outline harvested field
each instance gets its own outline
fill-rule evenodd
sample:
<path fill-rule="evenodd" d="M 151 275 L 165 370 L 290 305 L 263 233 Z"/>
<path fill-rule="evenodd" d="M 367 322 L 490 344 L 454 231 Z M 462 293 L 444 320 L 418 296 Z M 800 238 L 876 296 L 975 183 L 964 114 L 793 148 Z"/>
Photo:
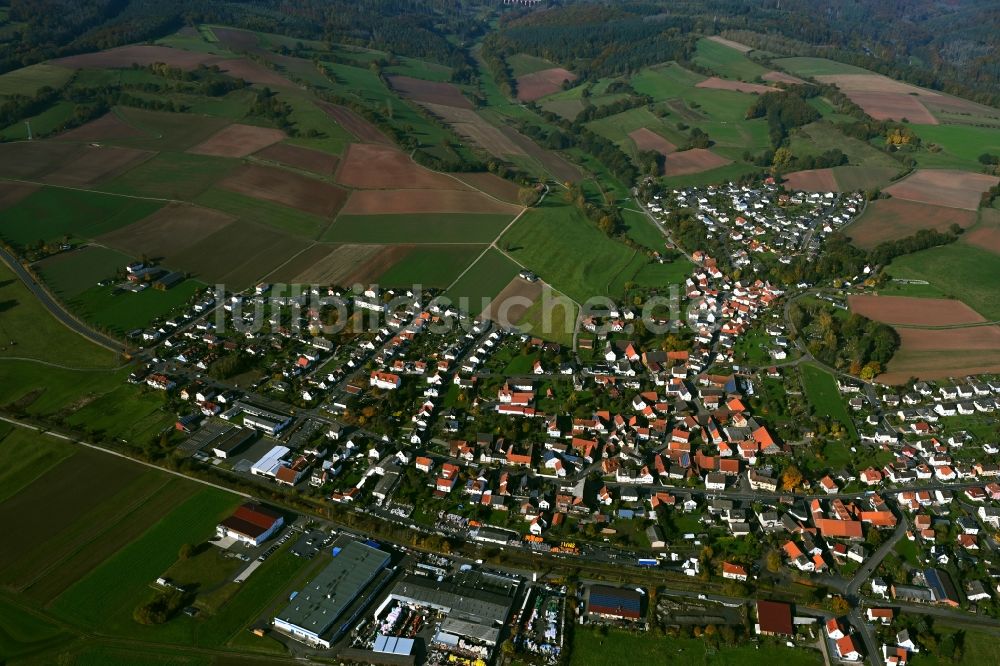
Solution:
<path fill-rule="evenodd" d="M 672 143 L 663 137 L 647 128 L 640 128 L 628 133 L 628 135 L 636 145 L 637 149 L 641 151 L 653 151 L 658 152 L 665 156 L 676 151 L 677 147 Z"/>
<path fill-rule="evenodd" d="M 128 68 L 135 64 L 146 66 L 156 63 L 162 63 L 185 70 L 193 70 L 200 65 L 217 62 L 220 58 L 204 53 L 199 53 L 162 46 L 144 45 L 130 45 L 92 53 L 80 54 L 53 60 L 49 63 L 77 69 L 82 68 Z"/>
<path fill-rule="evenodd" d="M 452 175 L 472 187 L 498 199 L 511 203 L 517 203 L 520 188 L 517 184 L 488 172 L 471 172 L 467 173 L 456 173 Z"/>
<path fill-rule="evenodd" d="M 434 115 L 450 125 L 458 134 L 480 146 L 484 150 L 493 155 L 499 157 L 510 155 L 526 155 L 524 149 L 513 141 L 498 128 L 485 120 L 474 111 L 424 102 L 423 106 Z"/>
<path fill-rule="evenodd" d="M 19 536 L 18 541 L 23 544 L 38 542 L 66 530 L 104 501 L 111 498 L 142 473 L 143 469 L 126 460 L 91 451 L 82 450 L 49 470 L 40 478 L 0 505 L 0 518 Z M 24 547 L 0 549 L 0 570 L 6 570 L 24 555 Z"/>
<path fill-rule="evenodd" d="M 466 109 L 473 109 L 472 103 L 464 97 L 459 89 L 450 83 L 429 81 L 403 76 L 394 75 L 386 77 L 392 89 L 403 96 L 422 103 L 428 103 Z"/>
<path fill-rule="evenodd" d="M 786 189 L 807 192 L 827 192 L 840 191 L 832 169 L 825 168 L 793 172 L 785 175 L 784 185 Z"/>
<path fill-rule="evenodd" d="M 415 163 L 404 153 L 393 147 L 370 144 L 351 144 L 348 149 L 337 174 L 338 183 L 351 187 L 365 189 L 395 189 L 403 186 L 409 189 L 444 189 L 467 190 L 468 186 L 449 176 L 431 171 Z"/>
<path fill-rule="evenodd" d="M 276 143 L 255 153 L 256 157 L 304 170 L 323 175 L 329 175 L 333 173 L 339 161 L 337 157 L 324 152 L 283 143 Z"/>
<path fill-rule="evenodd" d="M 926 94 L 921 97 L 921 101 L 926 108 L 932 112 L 960 114 L 969 114 L 975 117 L 1000 118 L 1000 112 L 996 108 L 990 107 L 957 97 L 941 94 L 931 96 Z M 972 118 L 969 122 L 975 122 L 976 118 Z"/>
<path fill-rule="evenodd" d="M 504 327 L 514 327 L 523 317 L 526 312 L 542 294 L 543 286 L 542 281 L 529 282 L 519 277 L 514 277 L 506 287 L 492 300 L 487 308 L 479 316 L 484 319 L 489 319 Z"/>
<path fill-rule="evenodd" d="M 889 363 L 885 373 L 877 378 L 880 382 L 888 384 L 904 383 L 910 378 L 935 379 L 976 374 L 1000 372 L 1000 326 L 975 326 L 964 328 L 935 330 L 915 328 L 897 328 L 901 341 L 901 346 Z"/>
<path fill-rule="evenodd" d="M 520 206 L 499 201 L 474 191 L 446 190 L 428 190 L 360 190 L 352 192 L 343 209 L 344 214 L 364 215 L 404 213 L 461 213 L 465 212 L 488 213 L 507 213 L 513 217 L 521 210 Z"/>
<path fill-rule="evenodd" d="M 225 47 L 236 52 L 257 50 L 259 46 L 259 39 L 257 34 L 246 30 L 224 27 L 213 27 L 212 32 Z"/>
<path fill-rule="evenodd" d="M 707 39 L 723 45 L 743 53 L 747 53 L 754 49 L 753 48 L 743 44 L 717 35 L 707 37 Z"/>
<path fill-rule="evenodd" d="M 260 225 L 239 220 L 226 226 L 175 254 L 171 259 L 171 268 L 192 273 L 204 282 L 220 282 L 235 290 L 243 289 L 269 274 L 309 246 L 308 242 L 279 231 Z"/>
<path fill-rule="evenodd" d="M 279 74 L 256 62 L 243 59 L 223 60 L 213 63 L 226 73 L 235 78 L 242 79 L 250 83 L 260 84 L 270 86 L 292 88 L 297 88 L 296 84 Z"/>
<path fill-rule="evenodd" d="M 733 162 L 706 149 L 699 148 L 673 153 L 665 157 L 664 176 L 677 176 L 698 173 L 730 164 Z"/>
<path fill-rule="evenodd" d="M 895 167 L 857 166 L 839 166 L 832 169 L 840 190 L 844 192 L 859 191 L 865 191 L 881 187 L 889 183 L 898 172 Z"/>
<path fill-rule="evenodd" d="M 892 325 L 926 326 L 931 327 L 978 323 L 986 321 L 984 317 L 961 301 L 950 299 L 922 298 L 895 296 L 866 295 L 849 295 L 848 302 L 851 311 L 873 320 Z"/>
<path fill-rule="evenodd" d="M 914 94 L 924 96 L 938 96 L 938 93 L 920 88 L 916 86 L 889 78 L 885 76 L 876 74 L 836 74 L 834 75 L 819 75 L 815 77 L 818 81 L 835 85 L 846 93 L 857 92 L 874 92 L 897 93 L 907 95 Z"/>
<path fill-rule="evenodd" d="M 1000 178 L 984 174 L 953 170 L 920 169 L 905 179 L 887 187 L 883 191 L 894 197 L 941 206 L 976 210 L 979 206 L 982 193 L 999 182 Z"/>
<path fill-rule="evenodd" d="M 374 284 L 389 270 L 415 250 L 413 245 L 398 244 L 396 245 L 384 245 L 378 246 L 379 252 L 357 267 L 355 271 L 343 278 L 345 285 L 362 284 Z"/>
<path fill-rule="evenodd" d="M 960 241 L 986 250 L 1000 256 L 1000 210 L 994 209 L 983 209 L 980 214 L 981 218 L 979 223 L 965 234 Z M 2 195 L 0 195 L 0 201 L 2 201 Z"/>
<path fill-rule="evenodd" d="M 118 176 L 155 155 L 153 152 L 121 147 L 88 145 L 69 162 L 45 175 L 43 179 L 47 183 L 66 186 L 88 186 Z"/>
<path fill-rule="evenodd" d="M 854 245 L 864 249 L 872 249 L 882 242 L 904 238 L 912 235 L 921 229 L 930 228 L 945 232 L 952 224 L 957 224 L 964 229 L 974 224 L 976 220 L 976 212 L 968 210 L 936 206 L 893 198 L 870 202 L 862 216 L 848 227 L 845 233 L 851 238 Z"/>
<path fill-rule="evenodd" d="M 40 185 L 28 183 L 10 182 L 0 182 L 0 211 L 17 203 L 39 189 Z"/>
<path fill-rule="evenodd" d="M 581 179 L 582 175 L 578 168 L 552 151 L 544 149 L 528 138 L 518 132 L 514 128 L 503 126 L 500 131 L 523 150 L 526 154 L 539 162 L 553 177 L 562 182 L 570 181 L 574 182 Z"/>
<path fill-rule="evenodd" d="M 345 107 L 323 102 L 319 102 L 318 106 L 346 130 L 360 141 L 392 145 L 392 141 L 381 132 L 376 126 Z"/>
<path fill-rule="evenodd" d="M 504 214 L 490 213 L 415 213 L 403 214 L 339 215 L 323 234 L 321 239 L 333 242 L 389 244 L 403 243 L 420 244 L 430 243 L 479 244 L 492 242 L 511 222 L 513 216 L 509 213 Z"/>
<path fill-rule="evenodd" d="M 99 118 L 62 134 L 56 138 L 60 139 L 88 142 L 122 139 L 138 138 L 148 136 L 146 133 L 130 125 L 112 111 L 107 113 Z"/>
<path fill-rule="evenodd" d="M 220 130 L 186 152 L 224 157 L 244 157 L 282 140 L 286 138 L 285 133 L 281 130 L 234 123 Z"/>
<path fill-rule="evenodd" d="M 0 143 L 0 177 L 19 179 L 34 179 L 68 162 L 84 150 L 82 146 L 72 143 L 52 141 Z"/>
<path fill-rule="evenodd" d="M 336 186 L 313 178 L 282 169 L 246 164 L 218 183 L 217 187 L 256 199 L 277 203 L 306 212 L 325 217 L 333 216 L 343 205 L 347 198 L 348 192 Z"/>
<path fill-rule="evenodd" d="M 927 109 L 918 98 L 908 94 L 885 92 L 848 92 L 848 97 L 874 119 L 881 120 L 894 120 L 899 121 L 905 119 L 911 123 L 920 124 L 937 125 L 939 121 Z"/>
<path fill-rule="evenodd" d="M 768 72 L 761 77 L 763 80 L 776 83 L 797 84 L 805 84 L 806 82 L 799 78 L 789 74 L 775 70 Z"/>
<path fill-rule="evenodd" d="M 517 88 L 517 99 L 521 101 L 533 101 L 550 94 L 560 91 L 564 81 L 575 81 L 578 76 L 563 68 L 557 67 L 539 71 L 521 76 L 516 78 Z"/>
<path fill-rule="evenodd" d="M 199 242 L 233 222 L 235 218 L 219 211 L 184 203 L 171 203 L 144 219 L 98 237 L 100 242 L 137 257 L 144 255 L 156 259 L 169 259 L 177 253 Z"/>
<path fill-rule="evenodd" d="M 355 282 L 349 279 L 358 273 L 370 261 L 384 250 L 384 246 L 361 244 L 347 244 L 335 247 L 327 246 L 327 254 L 311 266 L 294 277 L 292 282 L 305 284 L 338 285 L 349 286 Z"/>
<path fill-rule="evenodd" d="M 711 77 L 696 84 L 696 87 L 701 88 L 736 91 L 739 92 L 761 94 L 778 90 L 776 88 L 759 84 L 748 83 L 715 77 Z"/>

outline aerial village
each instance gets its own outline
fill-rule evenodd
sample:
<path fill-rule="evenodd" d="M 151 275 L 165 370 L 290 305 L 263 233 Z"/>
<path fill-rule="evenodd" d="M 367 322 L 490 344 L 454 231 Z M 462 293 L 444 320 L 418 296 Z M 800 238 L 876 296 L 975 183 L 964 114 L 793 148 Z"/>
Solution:
<path fill-rule="evenodd" d="M 680 288 L 683 310 L 652 314 L 672 332 L 654 336 L 639 324 L 643 303 L 620 304 L 581 316 L 572 348 L 465 314 L 430 294 L 365 287 L 258 285 L 247 293 L 202 293 L 186 312 L 138 334 L 150 362 L 128 380 L 147 391 L 162 391 L 177 417 L 174 439 L 182 456 L 226 472 L 267 494 L 290 493 L 451 542 L 475 543 L 494 557 L 471 564 L 443 555 L 381 545 L 361 534 L 277 524 L 256 504 L 219 533 L 266 554 L 269 540 L 298 529 L 313 555 L 335 543 L 332 562 L 261 629 L 321 650 L 339 644 L 357 659 L 386 664 L 409 654 L 422 631 L 435 651 L 427 663 L 489 663 L 505 640 L 540 663 L 556 663 L 567 623 L 608 623 L 640 629 L 717 624 L 751 627 L 753 636 L 827 644 L 829 656 L 848 663 L 878 654 L 882 663 L 901 665 L 918 650 L 922 608 L 947 607 L 1000 617 L 1000 569 L 990 562 L 1000 524 L 1000 446 L 988 415 L 1000 407 L 1000 380 L 984 376 L 890 387 L 832 372 L 833 399 L 846 417 L 809 410 L 795 366 L 806 353 L 782 313 L 787 288 L 753 277 L 755 264 L 815 253 L 826 237 L 860 210 L 858 195 L 783 193 L 768 185 L 678 190 L 650 199 L 648 213 L 660 222 L 672 206 L 694 207 L 710 238 L 717 237 L 730 255 L 717 258 L 692 247 L 693 271 Z M 714 593 L 658 598 L 654 586 L 534 580 L 499 566 L 511 554 L 667 573 Z M 815 591 L 803 607 L 770 599 L 783 587 L 799 585 Z M 337 321 L 353 324 L 324 334 Z M 733 609 L 751 604 L 752 616 Z M 845 598 L 862 600 L 852 611 Z"/>

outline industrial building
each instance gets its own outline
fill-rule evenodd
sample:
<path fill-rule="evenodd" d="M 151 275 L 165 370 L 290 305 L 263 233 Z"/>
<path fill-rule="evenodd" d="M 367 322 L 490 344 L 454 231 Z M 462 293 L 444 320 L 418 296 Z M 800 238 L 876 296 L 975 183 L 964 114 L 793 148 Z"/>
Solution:
<path fill-rule="evenodd" d="M 445 581 L 411 574 L 397 583 L 376 613 L 376 618 L 392 601 L 414 606 L 430 608 L 446 615 L 434 640 L 441 643 L 457 643 L 459 637 L 494 647 L 498 643 L 501 631 L 509 616 L 513 601 L 519 587 L 519 582 L 506 577 L 478 571 L 465 571 Z"/>
<path fill-rule="evenodd" d="M 256 504 L 248 503 L 239 507 L 232 515 L 217 526 L 217 535 L 221 538 L 232 538 L 240 542 L 255 546 L 260 545 L 281 528 L 283 524 L 283 516 Z"/>
<path fill-rule="evenodd" d="M 591 615 L 604 618 L 615 619 L 638 620 L 644 616 L 643 609 L 644 595 L 635 589 L 631 588 L 620 588 L 603 585 L 592 585 L 588 588 L 586 600 L 586 612 Z"/>
<path fill-rule="evenodd" d="M 242 415 L 244 425 L 263 432 L 274 437 L 292 422 L 292 416 L 270 410 L 255 404 L 245 401 L 237 401 L 232 408 L 221 414 L 221 418 L 231 421 Z"/>
<path fill-rule="evenodd" d="M 390 563 L 390 555 L 384 551 L 356 541 L 350 541 L 343 547 L 335 550 L 333 561 L 298 593 L 294 594 L 290 602 L 272 621 L 275 628 L 309 645 L 328 648 L 349 628 L 353 617 L 342 617 L 363 591 Z"/>
<path fill-rule="evenodd" d="M 273 479 L 285 461 L 287 456 L 291 451 L 287 446 L 277 445 L 271 449 L 251 466 L 251 473 L 258 476 L 266 476 Z"/>

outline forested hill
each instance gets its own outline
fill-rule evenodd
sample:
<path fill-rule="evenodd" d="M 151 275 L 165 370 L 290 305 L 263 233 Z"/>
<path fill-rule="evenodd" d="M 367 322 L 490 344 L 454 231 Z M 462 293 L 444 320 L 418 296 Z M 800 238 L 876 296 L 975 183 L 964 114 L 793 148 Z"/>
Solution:
<path fill-rule="evenodd" d="M 188 23 L 217 23 L 293 36 L 302 39 L 322 39 L 365 46 L 453 65 L 465 60 L 448 36 L 460 41 L 472 39 L 485 23 L 468 19 L 475 13 L 465 10 L 462 0 L 258 0 L 251 3 L 228 2 L 223 0 L 11 0 L 7 3 L 0 0 L 0 73 L 54 57 L 102 49 L 163 36 Z"/>
<path fill-rule="evenodd" d="M 222 0 L 0 0 L 0 72 L 55 57 L 160 37 L 187 23 L 219 23 L 268 32 L 360 45 L 460 67 L 468 58 L 465 47 L 488 28 L 487 18 L 496 10 L 502 17 L 489 45 L 493 52 L 525 52 L 552 59 L 586 77 L 626 73 L 657 62 L 689 60 L 698 34 L 724 34 L 755 47 L 759 59 L 770 53 L 822 56 L 854 64 L 897 78 L 991 104 L 1000 103 L 1000 5 L 994 0 L 824 0 L 627 0 L 620 2 L 565 0 L 533 8 L 508 7 L 495 0 L 256 0 L 247 3 Z"/>

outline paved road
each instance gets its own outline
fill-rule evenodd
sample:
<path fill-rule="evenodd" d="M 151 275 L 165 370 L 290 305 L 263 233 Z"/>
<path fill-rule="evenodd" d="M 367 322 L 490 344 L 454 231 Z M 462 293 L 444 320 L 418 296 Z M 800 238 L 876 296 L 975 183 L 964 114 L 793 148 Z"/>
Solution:
<path fill-rule="evenodd" d="M 22 265 L 18 259 L 4 248 L 0 248 L 0 260 L 10 268 L 32 293 L 51 314 L 68 328 L 98 345 L 119 353 L 124 353 L 124 347 L 121 342 L 88 327 L 73 315 L 41 285 L 34 278 Z"/>

